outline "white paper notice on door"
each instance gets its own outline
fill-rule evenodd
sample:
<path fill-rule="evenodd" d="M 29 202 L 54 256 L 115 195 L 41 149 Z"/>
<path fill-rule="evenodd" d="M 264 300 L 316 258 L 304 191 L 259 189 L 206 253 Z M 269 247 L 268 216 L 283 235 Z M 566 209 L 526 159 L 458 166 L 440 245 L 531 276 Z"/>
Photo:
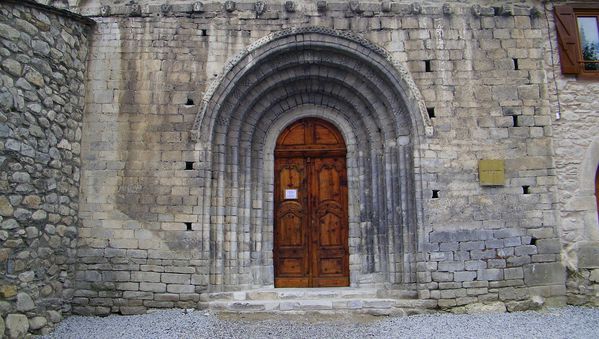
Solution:
<path fill-rule="evenodd" d="M 285 189 L 285 199 L 297 199 L 297 189 Z"/>

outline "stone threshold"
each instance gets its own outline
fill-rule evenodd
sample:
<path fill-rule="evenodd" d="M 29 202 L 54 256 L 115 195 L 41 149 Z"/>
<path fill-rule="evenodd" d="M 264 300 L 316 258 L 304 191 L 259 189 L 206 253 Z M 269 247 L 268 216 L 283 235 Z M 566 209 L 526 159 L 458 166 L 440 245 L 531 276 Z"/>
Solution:
<path fill-rule="evenodd" d="M 274 313 L 290 313 L 288 314 L 313 312 L 324 313 L 364 313 L 374 315 L 394 315 L 399 316 L 432 312 L 438 305 L 436 300 L 424 299 L 416 299 L 417 294 L 413 291 L 401 290 L 390 290 L 366 288 L 266 288 L 244 291 L 206 293 L 201 295 L 200 307 L 218 312 L 247 313 L 259 312 Z"/>

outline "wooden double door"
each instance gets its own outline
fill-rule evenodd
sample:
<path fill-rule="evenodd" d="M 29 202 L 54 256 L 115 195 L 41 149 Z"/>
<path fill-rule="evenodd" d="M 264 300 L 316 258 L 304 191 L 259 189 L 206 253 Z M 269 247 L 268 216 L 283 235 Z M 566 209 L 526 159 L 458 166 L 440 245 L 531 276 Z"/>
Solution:
<path fill-rule="evenodd" d="M 275 287 L 324 287 L 349 286 L 349 270 L 347 194 L 346 147 L 340 132 L 331 124 L 321 119 L 309 118 L 297 121 L 286 128 L 279 136 L 275 150 L 274 239 L 274 261 Z"/>

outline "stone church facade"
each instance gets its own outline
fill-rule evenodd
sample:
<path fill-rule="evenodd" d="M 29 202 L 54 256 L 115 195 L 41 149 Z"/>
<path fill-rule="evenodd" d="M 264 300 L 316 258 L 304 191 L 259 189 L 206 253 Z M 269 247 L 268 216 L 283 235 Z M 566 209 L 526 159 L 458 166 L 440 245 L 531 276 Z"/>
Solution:
<path fill-rule="evenodd" d="M 306 285 L 340 274 L 351 289 L 369 288 L 425 300 L 434 307 L 458 311 L 466 305 L 500 303 L 510 311 L 544 305 L 597 304 L 599 273 L 599 232 L 596 195 L 599 158 L 599 78 L 564 70 L 567 47 L 562 19 L 550 4 L 539 2 L 375 2 L 287 1 L 283 2 L 101 1 L 11 1 L 0 2 L 0 150 L 0 314 L 8 336 L 45 331 L 64 314 L 135 314 L 151 308 L 201 307 L 214 295 L 276 287 L 286 268 Z M 341 135 L 343 173 L 326 187 L 340 186 L 341 215 L 328 203 L 321 213 L 317 202 L 296 206 L 297 225 L 278 201 L 302 201 L 320 182 L 303 189 L 314 153 L 298 148 L 284 159 L 301 159 L 297 178 L 284 182 L 277 160 L 283 137 L 297 121 L 312 121 Z M 329 260 L 305 240 L 321 244 L 335 238 L 343 245 L 340 256 Z M 287 232 L 302 234 L 290 254 L 282 255 Z M 594 14 L 591 3 L 555 2 L 559 5 Z M 327 137 L 305 133 L 304 146 Z M 310 220 L 328 229 L 325 237 Z"/>

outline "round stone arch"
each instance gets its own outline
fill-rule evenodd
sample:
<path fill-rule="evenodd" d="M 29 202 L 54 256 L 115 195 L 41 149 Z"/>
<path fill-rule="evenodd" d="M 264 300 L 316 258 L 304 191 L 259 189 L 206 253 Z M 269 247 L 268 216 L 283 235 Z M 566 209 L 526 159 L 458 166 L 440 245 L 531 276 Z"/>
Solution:
<path fill-rule="evenodd" d="M 200 156 L 200 177 L 204 177 L 201 220 L 209 237 L 210 285 L 211 290 L 237 290 L 272 285 L 274 276 L 272 263 L 273 201 L 273 152 L 276 139 L 284 127 L 301 117 L 319 117 L 336 125 L 343 134 L 348 145 L 348 169 L 350 209 L 350 278 L 352 286 L 383 286 L 414 283 L 416 275 L 415 261 L 422 215 L 418 146 L 432 130 L 424 104 L 417 89 L 406 70 L 381 48 L 355 35 L 318 27 L 308 27 L 277 32 L 253 44 L 228 63 L 223 74 L 209 87 L 192 130 Z"/>
<path fill-rule="evenodd" d="M 314 46 L 331 46 L 348 54 L 361 55 L 366 62 L 378 68 L 392 79 L 398 94 L 409 107 L 411 120 L 416 130 L 416 137 L 432 136 L 433 132 L 432 123 L 428 115 L 424 101 L 420 92 L 406 67 L 383 48 L 349 31 L 341 31 L 319 26 L 288 28 L 268 35 L 256 41 L 226 62 L 223 72 L 216 77 L 211 83 L 203 97 L 200 110 L 196 116 L 192 130 L 192 139 L 206 147 L 210 144 L 217 114 L 223 101 L 231 92 L 231 84 L 236 83 L 243 74 L 250 69 L 262 59 L 267 59 L 272 54 L 281 49 L 290 48 L 300 45 L 310 44 Z M 304 40 L 304 34 L 309 34 L 321 38 L 317 40 Z"/>

